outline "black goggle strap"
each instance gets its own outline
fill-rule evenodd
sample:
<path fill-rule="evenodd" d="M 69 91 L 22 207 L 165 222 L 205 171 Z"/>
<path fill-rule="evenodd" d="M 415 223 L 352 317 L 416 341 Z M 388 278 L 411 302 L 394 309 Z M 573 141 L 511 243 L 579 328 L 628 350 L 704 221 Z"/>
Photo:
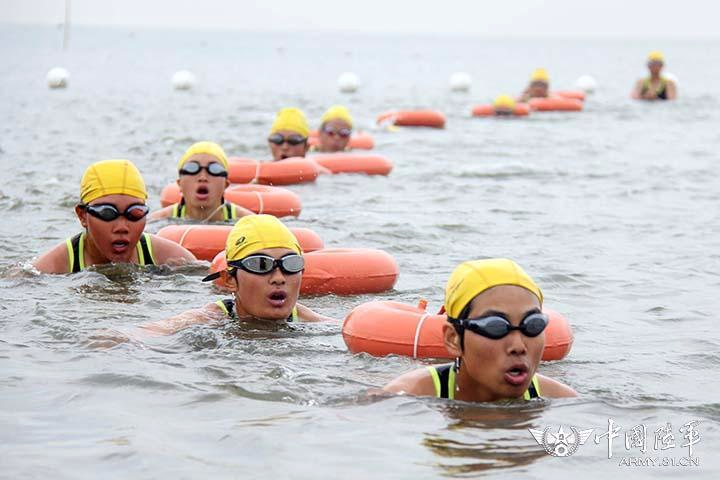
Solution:
<path fill-rule="evenodd" d="M 465 352 L 464 351 L 464 342 L 465 324 L 464 320 L 460 319 L 453 318 L 449 316 L 447 318 L 448 322 L 452 324 L 460 338 L 460 343 L 461 351 Z"/>

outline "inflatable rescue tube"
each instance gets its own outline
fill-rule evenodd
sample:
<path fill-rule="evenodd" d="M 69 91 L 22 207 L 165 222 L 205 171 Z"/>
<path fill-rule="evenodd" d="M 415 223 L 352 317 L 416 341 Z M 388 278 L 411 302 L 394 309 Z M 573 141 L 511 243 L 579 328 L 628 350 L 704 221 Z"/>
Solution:
<path fill-rule="evenodd" d="M 399 274 L 398 266 L 393 257 L 384 251 L 373 249 L 349 248 L 334 248 L 317 250 L 303 255 L 305 259 L 305 269 L 302 275 L 301 294 L 333 294 L 344 295 L 374 293 L 380 293 L 391 289 L 396 282 Z M 225 253 L 223 249 L 213 260 L 210 269 L 210 274 L 226 268 Z M 218 287 L 223 288 L 221 280 L 216 278 L 215 283 Z"/>
<path fill-rule="evenodd" d="M 232 157 L 228 159 L 228 178 L 232 184 L 256 183 L 266 185 L 288 185 L 315 181 L 319 173 L 317 164 L 308 159 L 301 157 L 294 157 L 279 161 L 265 162 L 259 162 L 250 158 Z"/>
<path fill-rule="evenodd" d="M 197 259 L 211 261 L 217 254 L 225 249 L 227 237 L 233 227 L 229 225 L 172 225 L 161 228 L 156 235 L 179 244 L 194 254 Z M 310 252 L 324 248 L 323 240 L 313 230 L 305 228 L 290 228 L 304 252 Z"/>
<path fill-rule="evenodd" d="M 393 167 L 392 163 L 385 157 L 378 155 L 359 154 L 347 153 L 322 153 L 308 157 L 316 162 L 321 166 L 329 170 L 334 174 L 341 173 L 363 173 L 369 175 L 388 175 Z"/>
<path fill-rule="evenodd" d="M 557 96 L 565 98 L 569 98 L 578 100 L 583 101 L 585 100 L 586 96 L 585 92 L 577 90 L 569 90 L 567 91 L 554 91 L 549 94 L 552 96 Z"/>
<path fill-rule="evenodd" d="M 388 123 L 392 125 L 401 126 L 427 127 L 438 128 L 444 128 L 446 121 L 444 114 L 431 110 L 415 110 L 411 111 L 392 111 L 381 114 L 377 118 L 377 124 Z"/>
<path fill-rule="evenodd" d="M 278 217 L 293 216 L 299 216 L 301 209 L 300 198 L 292 191 L 282 188 L 263 185 L 230 185 L 224 192 L 225 200 L 248 209 L 258 214 L 263 213 Z M 165 207 L 180 202 L 181 196 L 179 187 L 175 182 L 164 187 L 161 193 L 161 205 Z"/>
<path fill-rule="evenodd" d="M 473 106 L 472 112 L 472 116 L 479 117 L 485 117 L 496 116 L 495 110 L 493 105 L 489 104 Z M 528 104 L 522 103 L 517 103 L 514 108 L 512 115 L 515 116 L 527 116 L 530 112 L 530 108 Z"/>
<path fill-rule="evenodd" d="M 546 98 L 531 98 L 528 103 L 531 109 L 537 111 L 581 111 L 583 108 L 583 102 L 577 99 L 561 97 L 550 97 Z"/>
<path fill-rule="evenodd" d="M 374 148 L 374 140 L 369 134 L 361 132 L 351 134 L 347 147 L 351 149 L 370 150 Z M 316 131 L 312 131 L 309 136 L 308 142 L 311 147 L 317 147 L 319 144 L 319 133 Z"/>
<path fill-rule="evenodd" d="M 433 315 L 418 307 L 392 301 L 373 301 L 359 306 L 352 310 L 343 323 L 342 332 L 344 340 L 351 353 L 365 352 L 375 356 L 383 356 L 391 354 L 409 356 L 415 358 L 451 358 L 444 345 L 442 330 L 443 325 L 447 323 L 446 315 Z M 549 315 L 550 320 L 545 332 L 545 348 L 542 356 L 542 360 L 559 360 L 565 357 L 571 349 L 574 338 L 569 322 L 558 312 L 545 308 L 544 312 Z"/>

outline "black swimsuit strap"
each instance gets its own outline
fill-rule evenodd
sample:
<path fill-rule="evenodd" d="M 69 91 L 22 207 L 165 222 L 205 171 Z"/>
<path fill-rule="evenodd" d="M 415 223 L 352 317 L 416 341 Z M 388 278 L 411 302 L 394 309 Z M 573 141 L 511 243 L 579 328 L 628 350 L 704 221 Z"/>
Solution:
<path fill-rule="evenodd" d="M 154 265 L 154 261 L 148 245 L 148 241 L 150 241 L 148 234 L 142 234 L 139 241 L 142 251 L 144 259 L 144 265 Z"/>
<path fill-rule="evenodd" d="M 234 318 L 234 309 L 235 303 L 234 299 L 223 299 L 222 302 L 226 309 L 229 317 Z"/>
<path fill-rule="evenodd" d="M 454 364 L 448 364 L 439 367 L 435 367 L 440 381 L 440 398 L 449 399 L 449 391 L 450 371 Z"/>
<path fill-rule="evenodd" d="M 72 273 L 77 273 L 81 271 L 80 266 L 80 255 L 79 257 L 80 249 L 80 241 L 83 233 L 80 233 L 72 237 L 71 241 L 73 261 L 72 262 Z"/>

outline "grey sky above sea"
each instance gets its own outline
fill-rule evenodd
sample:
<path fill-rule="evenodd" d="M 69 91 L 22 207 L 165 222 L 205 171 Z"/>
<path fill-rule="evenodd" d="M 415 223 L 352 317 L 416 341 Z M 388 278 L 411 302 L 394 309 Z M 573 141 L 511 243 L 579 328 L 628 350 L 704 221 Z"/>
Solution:
<path fill-rule="evenodd" d="M 267 31 L 340 31 L 364 33 L 408 33 L 534 36 L 715 37 L 719 35 L 717 25 L 720 3 L 709 0 L 687 0 L 680 2 L 665 0 L 602 0 L 593 2 L 572 0 L 365 0 L 361 2 L 316 0 L 297 1 L 283 0 L 265 1 L 217 0 L 67 0 L 71 2 L 71 22 L 75 25 L 214 30 Z M 23 24 L 62 24 L 65 14 L 65 0 L 0 0 L 0 23 Z"/>

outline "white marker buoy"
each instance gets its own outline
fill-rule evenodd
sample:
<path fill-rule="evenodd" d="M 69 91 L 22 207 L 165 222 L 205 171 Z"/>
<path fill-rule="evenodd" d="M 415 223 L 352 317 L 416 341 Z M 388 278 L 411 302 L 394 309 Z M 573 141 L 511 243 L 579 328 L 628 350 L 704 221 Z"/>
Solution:
<path fill-rule="evenodd" d="M 66 88 L 68 84 L 69 80 L 69 73 L 66 69 L 59 67 L 55 67 L 48 71 L 46 78 L 47 83 L 49 88 L 55 89 L 58 88 Z"/>
<path fill-rule="evenodd" d="M 470 75 L 466 73 L 462 72 L 457 72 L 452 74 L 449 81 L 450 87 L 451 90 L 457 92 L 468 92 L 471 88 L 472 83 L 472 79 Z"/>
<path fill-rule="evenodd" d="M 184 70 L 182 70 L 175 73 L 172 77 L 172 85 L 175 90 L 189 90 L 193 88 L 196 82 L 195 76 L 191 72 Z"/>
<path fill-rule="evenodd" d="M 346 72 L 341 74 L 338 78 L 337 82 L 340 92 L 347 93 L 351 93 L 356 92 L 359 87 L 359 81 L 358 76 L 350 72 Z"/>
<path fill-rule="evenodd" d="M 575 84 L 578 89 L 586 93 L 593 93 L 597 87 L 597 83 L 593 76 L 587 75 L 583 75 L 578 78 Z"/>

